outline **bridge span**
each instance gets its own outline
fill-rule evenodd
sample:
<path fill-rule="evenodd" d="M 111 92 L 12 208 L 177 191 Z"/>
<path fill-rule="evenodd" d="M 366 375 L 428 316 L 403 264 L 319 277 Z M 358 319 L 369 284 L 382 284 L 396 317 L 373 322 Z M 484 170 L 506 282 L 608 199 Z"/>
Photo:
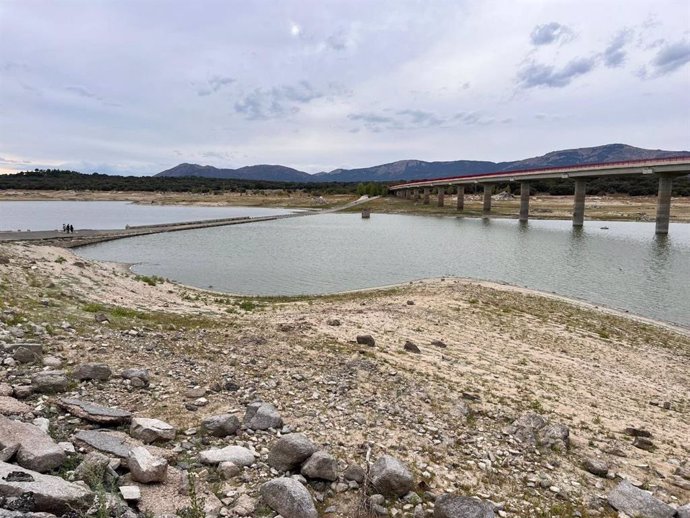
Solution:
<path fill-rule="evenodd" d="M 496 183 L 520 183 L 520 202 L 519 221 L 527 221 L 529 216 L 530 181 L 536 180 L 560 178 L 572 179 L 574 184 L 573 227 L 581 227 L 584 221 L 585 205 L 585 192 L 587 179 L 607 176 L 656 175 L 659 181 L 656 220 L 656 234 L 667 234 L 669 226 L 672 186 L 674 178 L 690 174 L 690 157 L 674 157 L 670 158 L 642 160 L 549 168 L 521 170 L 430 179 L 410 182 L 391 186 L 389 190 L 406 199 L 423 200 L 424 205 L 430 203 L 429 197 L 432 189 L 437 189 L 439 207 L 444 205 L 444 195 L 450 193 L 450 189 L 455 188 L 457 193 L 457 210 L 461 212 L 464 208 L 464 191 L 466 185 L 483 185 L 483 216 L 488 217 L 491 212 L 492 196 Z"/>

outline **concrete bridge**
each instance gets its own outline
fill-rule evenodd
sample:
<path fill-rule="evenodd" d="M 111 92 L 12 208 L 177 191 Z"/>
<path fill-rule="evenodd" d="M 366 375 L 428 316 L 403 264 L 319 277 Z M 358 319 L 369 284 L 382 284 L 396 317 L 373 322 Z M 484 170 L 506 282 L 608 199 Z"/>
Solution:
<path fill-rule="evenodd" d="M 519 183 L 521 191 L 519 221 L 527 221 L 529 216 L 530 181 L 544 179 L 565 178 L 574 180 L 573 227 L 581 227 L 584 221 L 586 180 L 606 176 L 656 175 L 659 182 L 656 219 L 656 234 L 667 234 L 669 226 L 672 184 L 674 178 L 690 174 L 690 157 L 675 157 L 673 158 L 642 160 L 540 169 L 522 170 L 441 178 L 417 181 L 392 186 L 388 189 L 399 197 L 417 200 L 422 199 L 424 204 L 429 204 L 429 198 L 432 188 L 437 190 L 439 207 L 444 205 L 444 195 L 454 187 L 457 191 L 457 211 L 464 210 L 464 191 L 466 185 L 482 185 L 484 190 L 483 195 L 483 216 L 490 215 L 493 190 L 497 183 L 509 182 Z"/>

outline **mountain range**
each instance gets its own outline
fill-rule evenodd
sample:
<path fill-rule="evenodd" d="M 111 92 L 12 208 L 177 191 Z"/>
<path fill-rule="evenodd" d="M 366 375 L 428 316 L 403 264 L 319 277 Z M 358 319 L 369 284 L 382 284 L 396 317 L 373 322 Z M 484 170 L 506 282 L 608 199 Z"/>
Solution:
<path fill-rule="evenodd" d="M 311 174 L 281 165 L 254 165 L 235 169 L 217 168 L 212 166 L 184 163 L 154 175 L 158 177 L 195 177 L 292 182 L 385 182 L 402 181 L 496 172 L 578 165 L 682 156 L 690 156 L 690 151 L 672 151 L 644 149 L 622 144 L 609 144 L 601 146 L 554 151 L 541 156 L 508 162 L 497 162 L 464 160 L 440 162 L 429 162 L 417 160 L 403 160 L 365 168 L 349 169 L 336 169 L 332 171 Z"/>

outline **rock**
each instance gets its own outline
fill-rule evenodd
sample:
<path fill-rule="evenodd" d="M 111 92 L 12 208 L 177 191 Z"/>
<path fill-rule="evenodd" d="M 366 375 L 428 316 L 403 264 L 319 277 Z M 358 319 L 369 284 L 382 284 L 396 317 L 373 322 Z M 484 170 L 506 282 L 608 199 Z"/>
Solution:
<path fill-rule="evenodd" d="M 317 451 L 310 456 L 302 467 L 301 474 L 307 478 L 334 481 L 338 478 L 337 473 L 337 461 L 332 455 L 325 451 Z"/>
<path fill-rule="evenodd" d="M 623 512 L 632 517 L 640 516 L 646 518 L 673 518 L 675 515 L 675 510 L 668 505 L 652 496 L 649 492 L 637 488 L 627 481 L 623 481 L 609 493 L 607 499 L 609 504 L 615 509 Z"/>
<path fill-rule="evenodd" d="M 158 441 L 169 441 L 174 439 L 176 434 L 176 428 L 165 422 L 157 419 L 143 418 L 133 418 L 130 427 L 130 435 L 140 440 L 145 443 L 152 443 Z"/>
<path fill-rule="evenodd" d="M 130 485 L 126 486 L 120 486 L 119 490 L 123 500 L 128 501 L 137 501 L 141 499 L 141 491 L 139 487 L 135 485 Z"/>
<path fill-rule="evenodd" d="M 608 474 L 609 468 L 608 464 L 604 461 L 596 459 L 584 459 L 583 466 L 585 470 L 595 475 L 600 477 L 604 477 Z"/>
<path fill-rule="evenodd" d="M 358 344 L 365 345 L 372 347 L 375 346 L 375 342 L 374 338 L 370 335 L 359 335 L 356 337 L 356 341 Z"/>
<path fill-rule="evenodd" d="M 363 468 L 356 464 L 350 464 L 344 471 L 343 475 L 346 480 L 350 480 L 361 484 L 365 481 L 366 473 Z"/>
<path fill-rule="evenodd" d="M 55 356 L 50 355 L 48 356 L 43 357 L 42 362 L 43 366 L 49 367 L 54 369 L 58 369 L 62 366 L 63 362 L 61 359 Z"/>
<path fill-rule="evenodd" d="M 3 382 L 1 383 L 0 384 L 0 396 L 12 396 L 14 392 L 14 390 L 10 384 Z"/>
<path fill-rule="evenodd" d="M 6 396 L 0 396 L 0 414 L 5 415 L 22 415 L 26 414 L 31 413 L 33 409 L 26 404 L 12 397 Z"/>
<path fill-rule="evenodd" d="M 300 433 L 291 433 L 283 436 L 276 440 L 271 447 L 268 457 L 267 462 L 270 466 L 282 472 L 296 469 L 317 450 L 316 446 L 304 435 Z"/>
<path fill-rule="evenodd" d="M 469 497 L 450 494 L 440 496 L 436 499 L 433 517 L 436 518 L 495 518 L 494 507 L 490 503 Z"/>
<path fill-rule="evenodd" d="M 130 380 L 133 386 L 144 387 L 148 386 L 150 382 L 150 375 L 148 369 L 134 368 L 129 368 L 122 372 L 121 376 L 125 379 Z"/>
<path fill-rule="evenodd" d="M 14 444 L 11 444 L 4 447 L 0 450 L 0 461 L 4 462 L 8 462 L 15 456 L 20 446 L 19 442 Z"/>
<path fill-rule="evenodd" d="M 255 500 L 246 494 L 241 494 L 235 502 L 232 511 L 234 515 L 242 517 L 247 516 L 253 516 L 256 509 L 256 504 Z"/>
<path fill-rule="evenodd" d="M 231 445 L 223 448 L 222 449 L 214 448 L 200 452 L 199 457 L 200 461 L 204 464 L 218 464 L 222 462 L 231 462 L 238 466 L 244 467 L 252 465 L 255 461 L 253 453 L 249 449 L 239 446 Z"/>
<path fill-rule="evenodd" d="M 407 299 L 406 304 L 411 306 L 416 304 L 415 303 L 413 300 L 408 300 Z"/>
<path fill-rule="evenodd" d="M 87 363 L 79 366 L 73 373 L 73 377 L 81 381 L 90 380 L 106 381 L 112 376 L 112 372 L 109 366 L 105 364 L 95 363 Z"/>
<path fill-rule="evenodd" d="M 28 385 L 18 385 L 14 387 L 14 396 L 18 399 L 25 399 L 31 396 L 34 391 L 32 386 Z"/>
<path fill-rule="evenodd" d="M 640 436 L 636 436 L 633 441 L 633 446 L 646 451 L 652 451 L 656 449 L 656 447 L 652 441 L 648 437 Z"/>
<path fill-rule="evenodd" d="M 242 471 L 240 467 L 233 462 L 228 461 L 224 461 L 219 463 L 218 467 L 218 471 L 225 480 L 230 479 L 235 477 L 239 475 Z"/>
<path fill-rule="evenodd" d="M 32 389 L 36 392 L 43 393 L 53 393 L 66 391 L 68 387 L 68 379 L 64 371 L 57 370 L 53 371 L 42 371 L 34 374 L 31 380 Z"/>
<path fill-rule="evenodd" d="M 104 480 L 110 460 L 106 455 L 98 452 L 89 452 L 84 458 L 74 471 L 74 475 L 75 479 L 85 481 L 89 486 L 94 487 Z"/>
<path fill-rule="evenodd" d="M 131 449 L 127 462 L 129 468 L 132 475 L 133 480 L 144 483 L 161 482 L 166 479 L 168 463 L 164 458 L 154 456 L 144 447 L 136 447 Z"/>
<path fill-rule="evenodd" d="M 98 323 L 109 323 L 109 319 L 108 318 L 105 314 L 101 312 L 98 312 L 94 314 L 94 320 Z"/>
<path fill-rule="evenodd" d="M 259 403 L 261 402 L 248 405 L 246 413 L 244 417 L 244 425 L 248 428 L 254 430 L 266 430 L 270 428 L 278 429 L 282 427 L 283 421 L 275 406 L 269 403 Z"/>
<path fill-rule="evenodd" d="M 443 341 L 439 340 L 432 340 L 431 343 L 431 345 L 436 347 L 443 348 L 447 348 L 447 346 Z"/>
<path fill-rule="evenodd" d="M 97 450 L 122 458 L 128 458 L 131 448 L 124 439 L 108 432 L 92 430 L 85 430 L 79 432 L 75 435 L 75 439 L 79 442 L 83 443 Z"/>
<path fill-rule="evenodd" d="M 327 321 L 327 325 L 332 326 L 339 326 L 341 325 L 341 321 L 338 319 L 330 319 Z"/>
<path fill-rule="evenodd" d="M 131 413 L 123 410 L 107 407 L 73 398 L 60 398 L 57 402 L 59 406 L 75 416 L 97 424 L 110 425 L 116 425 L 129 423 L 132 417 Z"/>
<path fill-rule="evenodd" d="M 56 444 L 50 436 L 37 427 L 31 424 L 11 420 L 4 416 L 0 416 L 0 447 L 5 448 L 12 445 L 19 444 L 16 454 L 17 461 L 19 465 L 28 469 L 42 473 L 58 467 L 63 463 L 66 457 L 64 450 Z"/>
<path fill-rule="evenodd" d="M 413 487 L 413 479 L 411 474 L 407 467 L 394 457 L 388 455 L 384 455 L 375 462 L 371 468 L 370 473 L 370 481 L 371 485 L 375 491 L 387 497 L 401 497 L 408 493 Z"/>
<path fill-rule="evenodd" d="M 644 437 L 651 438 L 652 436 L 651 432 L 641 428 L 631 427 L 626 427 L 623 433 L 630 436 L 637 437 Z"/>
<path fill-rule="evenodd" d="M 42 356 L 29 348 L 24 346 L 16 348 L 13 354 L 13 359 L 18 362 L 23 364 L 34 363 L 40 362 Z"/>
<path fill-rule="evenodd" d="M 410 352 L 418 354 L 422 353 L 417 345 L 410 341 L 406 341 L 404 345 L 404 350 Z"/>
<path fill-rule="evenodd" d="M 224 437 L 235 434 L 241 425 L 239 420 L 235 415 L 229 414 L 220 414 L 222 415 L 211 416 L 203 419 L 202 424 L 202 429 L 210 435 L 218 437 Z"/>
<path fill-rule="evenodd" d="M 268 506 L 284 518 L 319 518 L 311 496 L 309 492 L 301 483 L 294 479 L 290 478 L 277 478 L 269 481 L 263 484 L 260 489 L 260 493 L 263 500 Z"/>
<path fill-rule="evenodd" d="M 690 518 L 690 503 L 687 504 L 682 506 L 677 509 L 677 518 Z"/>
<path fill-rule="evenodd" d="M 59 477 L 46 475 L 10 464 L 0 462 L 0 497 L 17 497 L 28 492 L 32 492 L 35 505 L 34 511 L 44 511 L 60 515 L 72 511 L 86 510 L 92 504 L 94 494 L 83 485 L 68 482 Z M 18 473 L 23 476 L 10 477 L 10 473 Z"/>

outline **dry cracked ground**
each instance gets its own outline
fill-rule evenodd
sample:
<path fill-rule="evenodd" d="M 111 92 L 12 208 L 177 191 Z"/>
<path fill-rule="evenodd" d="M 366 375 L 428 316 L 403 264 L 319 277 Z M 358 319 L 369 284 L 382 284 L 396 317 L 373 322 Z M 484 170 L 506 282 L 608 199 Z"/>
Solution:
<path fill-rule="evenodd" d="M 443 514 L 436 498 L 448 494 L 478 497 L 497 517 L 625 516 L 625 508 L 614 509 L 606 498 L 623 480 L 642 490 L 670 517 L 690 500 L 690 334 L 682 330 L 515 288 L 456 279 L 439 279 L 390 288 L 316 298 L 244 298 L 198 290 L 150 277 L 137 277 L 120 265 L 88 261 L 60 248 L 15 244 L 0 246 L 0 341 L 4 346 L 1 380 L 8 396 L 20 398 L 25 412 L 4 408 L 1 412 L 30 423 L 43 417 L 53 438 L 77 446 L 61 467 L 50 472 L 71 481 L 89 446 L 75 438 L 79 431 L 104 427 L 59 406 L 60 398 L 69 397 L 131 412 L 132 416 L 160 419 L 177 428 L 176 438 L 158 445 L 168 463 L 166 482 L 134 483 L 125 462 L 111 462 L 111 486 L 98 485 L 91 515 L 104 516 L 276 516 L 259 491 L 262 484 L 283 474 L 266 462 L 277 436 L 298 431 L 333 457 L 337 480 L 298 479 L 304 482 L 320 516 L 482 516 L 494 514 Z M 384 454 L 402 461 L 414 481 L 402 497 L 370 498 L 364 483 L 345 476 L 346 466 L 368 467 Z M 221 439 L 204 433 L 203 418 L 234 413 L 241 421 L 249 404 L 258 400 L 276 406 L 284 426 L 259 432 L 246 426 Z M 257 459 L 251 465 L 230 470 L 200 463 L 200 451 L 231 445 L 245 446 Z M 43 394 L 31 389 L 37 371 L 64 370 L 69 381 L 59 394 Z M 106 365 L 113 374 L 102 381 L 79 381 L 72 374 L 85 363 Z M 40 358 L 24 363 L 13 357 L 16 343 L 40 343 Z M 141 496 L 117 507 L 117 485 L 138 486 Z M 149 370 L 149 383 L 134 383 L 119 374 L 132 368 Z M 186 473 L 192 473 L 193 487 L 207 511 L 195 510 Z M 542 441 L 536 416 L 542 416 L 553 436 Z M 129 425 L 116 426 L 125 438 Z"/>

